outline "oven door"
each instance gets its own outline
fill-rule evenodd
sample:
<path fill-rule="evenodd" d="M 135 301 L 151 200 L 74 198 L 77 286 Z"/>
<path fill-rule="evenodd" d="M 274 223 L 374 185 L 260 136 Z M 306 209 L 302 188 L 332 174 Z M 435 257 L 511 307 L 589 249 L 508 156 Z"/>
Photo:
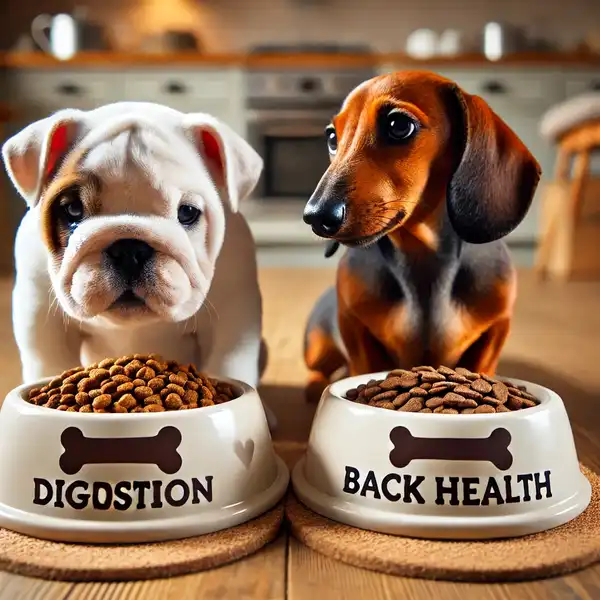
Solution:
<path fill-rule="evenodd" d="M 259 113 L 251 125 L 251 143 L 263 158 L 264 162 L 263 172 L 254 194 L 257 199 L 282 202 L 299 201 L 306 202 L 330 164 L 324 131 L 330 121 L 332 114 L 306 110 L 307 111 L 271 111 L 267 114 Z"/>

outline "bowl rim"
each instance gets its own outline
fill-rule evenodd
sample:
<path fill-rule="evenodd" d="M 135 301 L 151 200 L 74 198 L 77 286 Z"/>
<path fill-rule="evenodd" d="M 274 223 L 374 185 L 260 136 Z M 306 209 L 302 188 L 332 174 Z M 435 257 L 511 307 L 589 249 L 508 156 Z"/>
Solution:
<path fill-rule="evenodd" d="M 24 383 L 14 388 L 6 394 L 3 405 L 12 401 L 19 409 L 34 413 L 42 411 L 38 414 L 49 415 L 63 415 L 52 418 L 87 419 L 87 413 L 61 411 L 33 404 L 27 401 L 24 396 L 30 390 L 36 387 L 42 387 L 54 379 L 56 377 L 48 377 L 32 383 Z M 257 390 L 243 381 L 228 377 L 207 375 L 208 377 L 237 386 L 242 392 L 239 396 L 224 403 L 206 407 L 199 407 L 199 415 L 207 415 L 235 409 L 244 398 L 260 397 Z M 96 415 L 95 422 L 101 419 L 107 420 L 122 418 L 124 414 L 130 415 L 127 419 L 162 419 L 168 416 L 176 418 L 189 417 L 195 414 L 195 409 L 190 415 L 190 411 L 171 410 L 162 412 L 150 413 L 88 413 Z"/>
<path fill-rule="evenodd" d="M 407 412 L 386 410 L 384 411 L 378 407 L 357 403 L 343 397 L 340 389 L 348 389 L 367 382 L 371 379 L 384 379 L 390 371 L 387 370 L 344 378 L 330 384 L 323 392 L 322 398 L 332 401 L 348 403 L 353 410 L 364 411 L 371 415 L 384 414 L 389 418 L 392 414 L 402 418 L 423 418 L 423 414 Z M 560 396 L 553 390 L 536 383 L 512 377 L 499 376 L 503 379 L 507 379 L 517 384 L 535 388 L 540 401 L 537 406 L 525 409 L 500 413 L 490 413 L 472 414 L 467 417 L 470 422 L 474 419 L 480 421 L 492 418 L 496 422 L 501 418 L 523 418 L 547 410 L 549 405 L 558 402 L 562 403 Z M 462 423 L 466 419 L 460 414 L 443 414 L 427 413 L 427 419 L 442 419 L 446 422 L 453 419 L 459 418 Z M 378 414 L 372 411 L 381 411 Z"/>

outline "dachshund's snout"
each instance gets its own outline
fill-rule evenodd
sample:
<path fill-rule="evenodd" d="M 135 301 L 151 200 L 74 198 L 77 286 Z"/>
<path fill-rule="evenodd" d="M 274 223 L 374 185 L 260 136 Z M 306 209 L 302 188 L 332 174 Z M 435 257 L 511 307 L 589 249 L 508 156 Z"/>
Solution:
<path fill-rule="evenodd" d="M 323 201 L 319 199 L 315 199 L 311 198 L 307 204 L 304 211 L 303 218 L 304 222 L 311 226 L 314 233 L 319 236 L 328 238 L 333 236 L 340 231 L 346 218 L 346 207 L 344 201 L 337 199 L 331 199 Z"/>

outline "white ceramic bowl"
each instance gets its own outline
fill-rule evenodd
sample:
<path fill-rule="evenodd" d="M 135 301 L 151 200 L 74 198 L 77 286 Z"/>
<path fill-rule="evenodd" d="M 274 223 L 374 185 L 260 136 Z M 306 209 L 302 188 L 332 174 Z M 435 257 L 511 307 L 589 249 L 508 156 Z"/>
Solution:
<path fill-rule="evenodd" d="M 591 486 L 580 470 L 569 420 L 561 398 L 553 391 L 531 383 L 510 379 L 524 386 L 541 401 L 539 406 L 509 413 L 457 415 L 397 412 L 355 403 L 342 398 L 346 391 L 370 380 L 386 378 L 386 372 L 344 379 L 333 384 L 324 391 L 315 415 L 306 455 L 297 463 L 292 476 L 295 493 L 302 502 L 321 515 L 358 528 L 405 536 L 446 539 L 479 539 L 520 536 L 546 530 L 568 522 L 585 510 L 591 499 Z"/>
<path fill-rule="evenodd" d="M 0 411 L 0 526 L 32 536 L 60 541 L 95 543 L 124 543 L 157 541 L 195 536 L 235 526 L 263 514 L 279 501 L 287 489 L 289 473 L 284 463 L 274 452 L 265 414 L 258 393 L 240 381 L 228 381 L 243 394 L 224 404 L 184 411 L 168 411 L 160 413 L 104 414 L 65 412 L 33 405 L 24 400 L 29 389 L 46 385 L 45 381 L 32 386 L 19 387 L 8 394 Z"/>

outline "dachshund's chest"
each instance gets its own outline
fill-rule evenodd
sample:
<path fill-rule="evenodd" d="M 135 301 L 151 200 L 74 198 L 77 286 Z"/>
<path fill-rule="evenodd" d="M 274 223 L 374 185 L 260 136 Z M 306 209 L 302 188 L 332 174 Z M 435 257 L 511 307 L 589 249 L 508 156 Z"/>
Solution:
<path fill-rule="evenodd" d="M 476 339 L 489 320 L 494 318 L 496 310 L 495 301 L 498 289 L 502 284 L 484 271 L 480 271 L 472 264 L 460 262 L 445 269 L 428 271 L 424 269 L 419 272 L 404 271 L 396 281 L 393 301 L 389 305 L 388 330 L 386 335 L 388 347 L 398 349 L 411 363 L 438 364 L 451 364 Z"/>

